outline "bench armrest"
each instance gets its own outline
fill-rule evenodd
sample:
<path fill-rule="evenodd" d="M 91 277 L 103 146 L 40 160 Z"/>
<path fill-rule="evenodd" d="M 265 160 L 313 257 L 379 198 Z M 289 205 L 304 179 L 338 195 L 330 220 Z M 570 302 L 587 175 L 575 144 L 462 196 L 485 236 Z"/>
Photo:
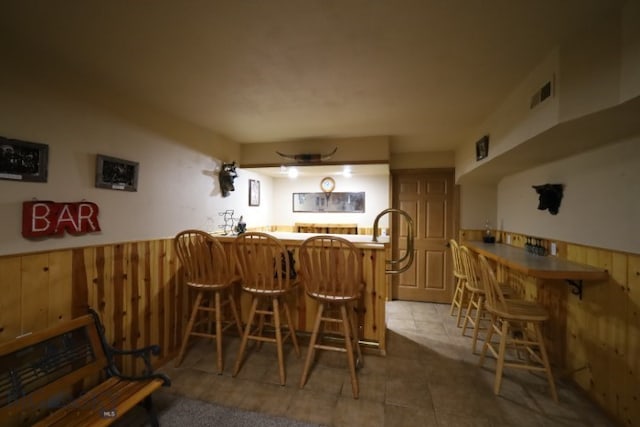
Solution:
<path fill-rule="evenodd" d="M 106 369 L 109 376 L 113 376 L 129 380 L 146 380 L 155 378 L 163 380 L 163 386 L 170 386 L 172 381 L 164 374 L 158 373 L 154 373 L 151 361 L 151 355 L 158 356 L 161 350 L 158 345 L 150 345 L 142 348 L 126 350 L 123 350 L 112 347 L 106 340 L 104 333 L 104 327 L 100 321 L 99 316 L 95 310 L 89 308 L 89 312 L 94 318 L 103 348 L 108 360 L 108 365 Z M 119 370 L 116 365 L 113 358 L 114 355 L 128 355 L 142 358 L 145 364 L 145 368 L 142 375 L 134 376 L 123 375 Z"/>

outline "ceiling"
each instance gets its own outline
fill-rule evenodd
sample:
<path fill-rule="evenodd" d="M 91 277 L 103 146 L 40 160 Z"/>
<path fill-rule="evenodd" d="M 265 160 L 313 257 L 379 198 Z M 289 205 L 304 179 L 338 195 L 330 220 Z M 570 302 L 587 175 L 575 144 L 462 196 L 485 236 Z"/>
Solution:
<path fill-rule="evenodd" d="M 95 90 L 115 94 L 242 143 L 389 135 L 392 153 L 450 150 L 474 138 L 484 119 L 553 48 L 572 37 L 620 4 L 619 0 L 461 0 L 189 0 L 82 0 L 22 0 L 3 2 L 0 15 L 0 38 L 8 55 L 39 73 L 64 75 Z"/>

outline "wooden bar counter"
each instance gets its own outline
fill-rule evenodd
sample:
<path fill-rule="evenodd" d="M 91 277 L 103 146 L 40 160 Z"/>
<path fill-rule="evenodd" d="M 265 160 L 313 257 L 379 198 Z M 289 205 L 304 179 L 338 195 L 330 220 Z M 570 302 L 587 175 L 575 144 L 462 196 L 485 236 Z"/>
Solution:
<path fill-rule="evenodd" d="M 532 254 L 521 248 L 499 243 L 487 243 L 476 241 L 468 241 L 463 243 L 472 250 L 482 255 L 507 267 L 533 277 L 541 279 L 558 279 L 575 281 L 590 280 L 605 280 L 609 277 L 607 272 L 593 267 L 568 261 L 554 256 L 541 256 Z"/>
<path fill-rule="evenodd" d="M 363 278 L 366 284 L 364 292 L 359 304 L 359 315 L 360 337 L 362 344 L 367 348 L 381 354 L 386 354 L 386 342 L 385 304 L 387 297 L 387 276 L 385 272 L 385 258 L 387 254 L 388 238 L 379 238 L 380 242 L 372 242 L 372 235 L 337 235 L 351 241 L 363 253 Z M 297 300 L 292 301 L 294 322 L 298 322 L 294 326 L 297 331 L 311 333 L 317 309 L 317 302 L 306 295 L 302 283 L 293 297 Z M 318 234 L 313 233 L 269 232 L 267 233 L 281 240 L 288 249 L 294 253 L 295 269 L 299 271 L 298 248 L 305 239 Z M 241 298 L 241 308 L 243 320 L 247 319 L 250 306 L 250 296 L 243 292 Z M 235 236 L 226 236 L 216 235 L 230 255 L 231 251 L 231 244 Z"/>
<path fill-rule="evenodd" d="M 549 345 L 550 358 L 555 365 L 564 367 L 566 363 L 567 323 L 567 302 L 569 285 L 574 298 L 582 298 L 583 281 L 606 281 L 609 276 L 607 271 L 590 266 L 576 263 L 554 256 L 541 256 L 532 254 L 521 248 L 499 243 L 486 243 L 479 241 L 464 241 L 463 244 L 473 251 L 484 256 L 495 263 L 498 280 L 509 284 L 514 290 L 517 297 L 539 302 L 549 310 L 550 318 L 543 328 L 543 333 Z"/>

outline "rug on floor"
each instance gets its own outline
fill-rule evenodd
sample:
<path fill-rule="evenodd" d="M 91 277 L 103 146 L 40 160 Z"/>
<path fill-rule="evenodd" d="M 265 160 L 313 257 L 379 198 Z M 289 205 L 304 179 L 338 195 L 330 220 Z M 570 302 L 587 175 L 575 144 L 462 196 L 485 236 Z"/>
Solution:
<path fill-rule="evenodd" d="M 167 393 L 158 393 L 154 398 L 154 404 L 157 410 L 160 427 L 181 427 L 185 426 L 196 427 L 222 426 L 227 427 L 320 427 L 316 424 L 311 424 L 282 417 L 267 415 L 262 413 L 227 407 L 213 403 L 184 397 L 179 395 Z M 149 425 L 146 421 L 146 412 L 139 407 L 118 422 L 116 426 Z"/>

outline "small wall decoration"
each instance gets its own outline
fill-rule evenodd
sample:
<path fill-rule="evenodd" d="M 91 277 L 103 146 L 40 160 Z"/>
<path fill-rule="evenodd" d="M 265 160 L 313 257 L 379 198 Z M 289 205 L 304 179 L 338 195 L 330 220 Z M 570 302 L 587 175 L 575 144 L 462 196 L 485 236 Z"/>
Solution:
<path fill-rule="evenodd" d="M 89 202 L 64 202 L 42 201 L 29 201 L 23 203 L 23 210 L 22 233 L 23 237 L 30 238 L 54 235 L 62 235 L 65 231 L 70 234 L 75 235 L 101 231 L 98 219 L 99 208 L 95 203 Z"/>
<path fill-rule="evenodd" d="M 335 188 L 335 180 L 330 177 L 326 177 L 321 180 L 320 185 L 321 190 L 326 193 L 331 193 Z"/>
<path fill-rule="evenodd" d="M 0 179 L 33 182 L 47 182 L 48 166 L 48 145 L 0 137 Z"/>
<path fill-rule="evenodd" d="M 489 137 L 490 136 L 486 135 L 476 142 L 476 160 L 478 161 L 483 159 L 487 157 L 488 156 L 489 148 Z"/>
<path fill-rule="evenodd" d="M 220 227 L 223 231 L 223 235 L 227 235 L 231 233 L 235 228 L 236 221 L 238 221 L 238 218 L 234 217 L 234 210 L 226 210 L 217 214 L 223 217 L 224 224 L 218 226 L 219 229 Z"/>
<path fill-rule="evenodd" d="M 555 215 L 559 212 L 559 208 L 563 197 L 564 184 L 545 184 L 543 185 L 534 185 L 532 186 L 536 191 L 539 196 L 538 210 L 548 210 L 550 214 Z"/>
<path fill-rule="evenodd" d="M 229 196 L 230 192 L 235 190 L 234 183 L 235 178 L 238 176 L 236 170 L 236 166 L 235 161 L 231 163 L 222 163 L 222 167 L 219 176 L 219 180 L 221 192 L 223 197 Z"/>
<path fill-rule="evenodd" d="M 292 208 L 293 212 L 345 212 L 360 213 L 365 212 L 365 192 L 334 192 L 330 193 L 318 192 L 316 193 L 293 193 L 293 199 Z"/>
<path fill-rule="evenodd" d="M 140 163 L 99 154 L 97 156 L 96 174 L 95 187 L 102 188 L 135 192 L 137 188 L 139 164 Z"/>
<path fill-rule="evenodd" d="M 249 181 L 249 206 L 259 206 L 260 204 L 260 181 L 251 179 Z"/>

